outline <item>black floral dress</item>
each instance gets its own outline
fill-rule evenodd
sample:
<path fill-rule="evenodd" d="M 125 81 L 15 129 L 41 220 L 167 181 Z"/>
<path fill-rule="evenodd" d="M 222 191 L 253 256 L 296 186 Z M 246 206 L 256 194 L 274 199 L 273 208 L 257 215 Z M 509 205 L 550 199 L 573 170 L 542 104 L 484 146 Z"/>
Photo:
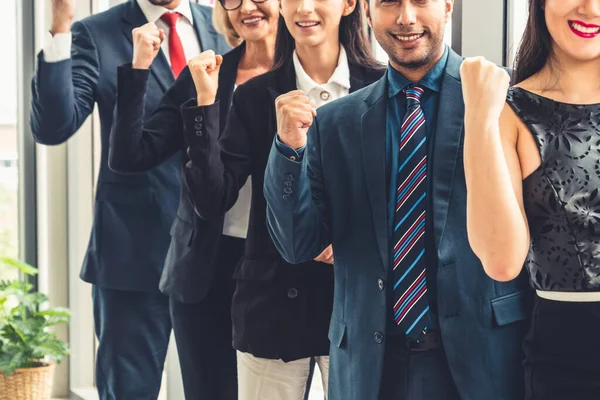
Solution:
<path fill-rule="evenodd" d="M 541 166 L 523 181 L 524 204 L 531 237 L 531 246 L 525 263 L 533 288 L 544 291 L 577 292 L 600 291 L 600 104 L 580 105 L 561 103 L 518 88 L 510 88 L 507 102 L 528 128 L 536 142 L 542 160 Z M 525 372 L 527 388 L 527 400 L 600 400 L 600 348 L 597 344 L 600 337 L 600 302 L 561 302 L 547 300 L 537 297 L 533 312 L 531 327 L 525 342 Z"/>

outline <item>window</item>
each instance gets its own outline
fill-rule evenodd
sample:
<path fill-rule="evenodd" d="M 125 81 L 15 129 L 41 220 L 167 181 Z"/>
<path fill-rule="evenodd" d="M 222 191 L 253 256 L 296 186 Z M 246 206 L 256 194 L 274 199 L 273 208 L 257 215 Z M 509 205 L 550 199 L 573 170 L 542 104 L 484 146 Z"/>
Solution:
<path fill-rule="evenodd" d="M 528 14 L 528 0 L 511 0 L 509 3 L 508 34 L 507 49 L 508 65 L 512 66 L 514 62 L 514 58 L 526 25 Z"/>
<path fill-rule="evenodd" d="M 19 212 L 19 202 L 18 195 L 19 185 L 18 162 L 17 89 L 17 0 L 5 0 L 0 3 L 0 37 L 4 38 L 3 43 L 6 62 L 0 63 L 0 85 L 3 89 L 0 99 L 0 257 L 19 257 L 19 224 L 18 220 Z M 0 266 L 0 279 L 13 279 L 18 277 L 18 271 Z"/>

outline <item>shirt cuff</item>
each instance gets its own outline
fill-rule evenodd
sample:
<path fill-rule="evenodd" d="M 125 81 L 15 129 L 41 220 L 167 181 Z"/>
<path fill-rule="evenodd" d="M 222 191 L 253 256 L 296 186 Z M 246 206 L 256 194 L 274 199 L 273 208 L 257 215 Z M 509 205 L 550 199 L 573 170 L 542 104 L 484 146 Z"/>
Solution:
<path fill-rule="evenodd" d="M 45 62 L 52 63 L 66 60 L 70 58 L 72 37 L 72 32 L 61 33 L 57 33 L 53 35 L 49 32 L 47 32 L 44 39 L 43 56 Z"/>
<path fill-rule="evenodd" d="M 279 152 L 284 156 L 292 161 L 301 162 L 303 158 L 306 146 L 304 146 L 296 150 L 295 150 L 288 146 L 282 143 L 279 139 L 278 135 L 276 135 L 276 146 Z"/>

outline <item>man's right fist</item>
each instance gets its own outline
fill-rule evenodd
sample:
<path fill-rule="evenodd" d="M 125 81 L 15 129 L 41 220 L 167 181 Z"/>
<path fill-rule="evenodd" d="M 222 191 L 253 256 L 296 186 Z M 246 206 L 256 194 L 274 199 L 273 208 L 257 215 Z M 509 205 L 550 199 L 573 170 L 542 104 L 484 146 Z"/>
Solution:
<path fill-rule="evenodd" d="M 70 31 L 72 21 L 74 17 L 75 5 L 74 7 L 75 0 L 52 0 L 52 20 L 51 33 L 54 34 L 61 33 L 65 33 Z"/>
<path fill-rule="evenodd" d="M 165 37 L 164 31 L 162 29 L 158 29 L 154 23 L 150 22 L 140 27 L 133 29 L 132 33 L 133 39 L 133 54 L 132 67 L 136 69 L 149 69 L 151 65 L 161 48 L 161 44 Z"/>
<path fill-rule="evenodd" d="M 316 110 L 315 106 L 305 94 L 300 90 L 295 90 L 280 96 L 276 99 L 275 103 L 277 119 L 277 131 L 279 136 L 279 140 L 284 144 L 294 149 L 298 149 L 306 145 L 308 128 L 313 124 L 313 119 L 316 115 Z"/>

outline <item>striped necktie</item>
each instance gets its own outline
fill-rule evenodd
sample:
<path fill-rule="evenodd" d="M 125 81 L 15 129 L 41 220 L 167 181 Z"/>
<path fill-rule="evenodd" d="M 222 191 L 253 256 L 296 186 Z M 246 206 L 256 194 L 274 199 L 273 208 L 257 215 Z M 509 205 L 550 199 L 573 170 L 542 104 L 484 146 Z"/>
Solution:
<path fill-rule="evenodd" d="M 408 338 L 416 340 L 426 329 L 429 308 L 427 294 L 425 259 L 426 194 L 427 151 L 425 119 L 420 102 L 425 89 L 417 85 L 412 85 L 404 90 L 407 102 L 407 111 L 401 126 L 401 134 L 399 154 L 399 168 L 397 174 L 397 200 L 395 209 L 393 239 L 394 246 L 393 257 L 393 319 Z"/>

